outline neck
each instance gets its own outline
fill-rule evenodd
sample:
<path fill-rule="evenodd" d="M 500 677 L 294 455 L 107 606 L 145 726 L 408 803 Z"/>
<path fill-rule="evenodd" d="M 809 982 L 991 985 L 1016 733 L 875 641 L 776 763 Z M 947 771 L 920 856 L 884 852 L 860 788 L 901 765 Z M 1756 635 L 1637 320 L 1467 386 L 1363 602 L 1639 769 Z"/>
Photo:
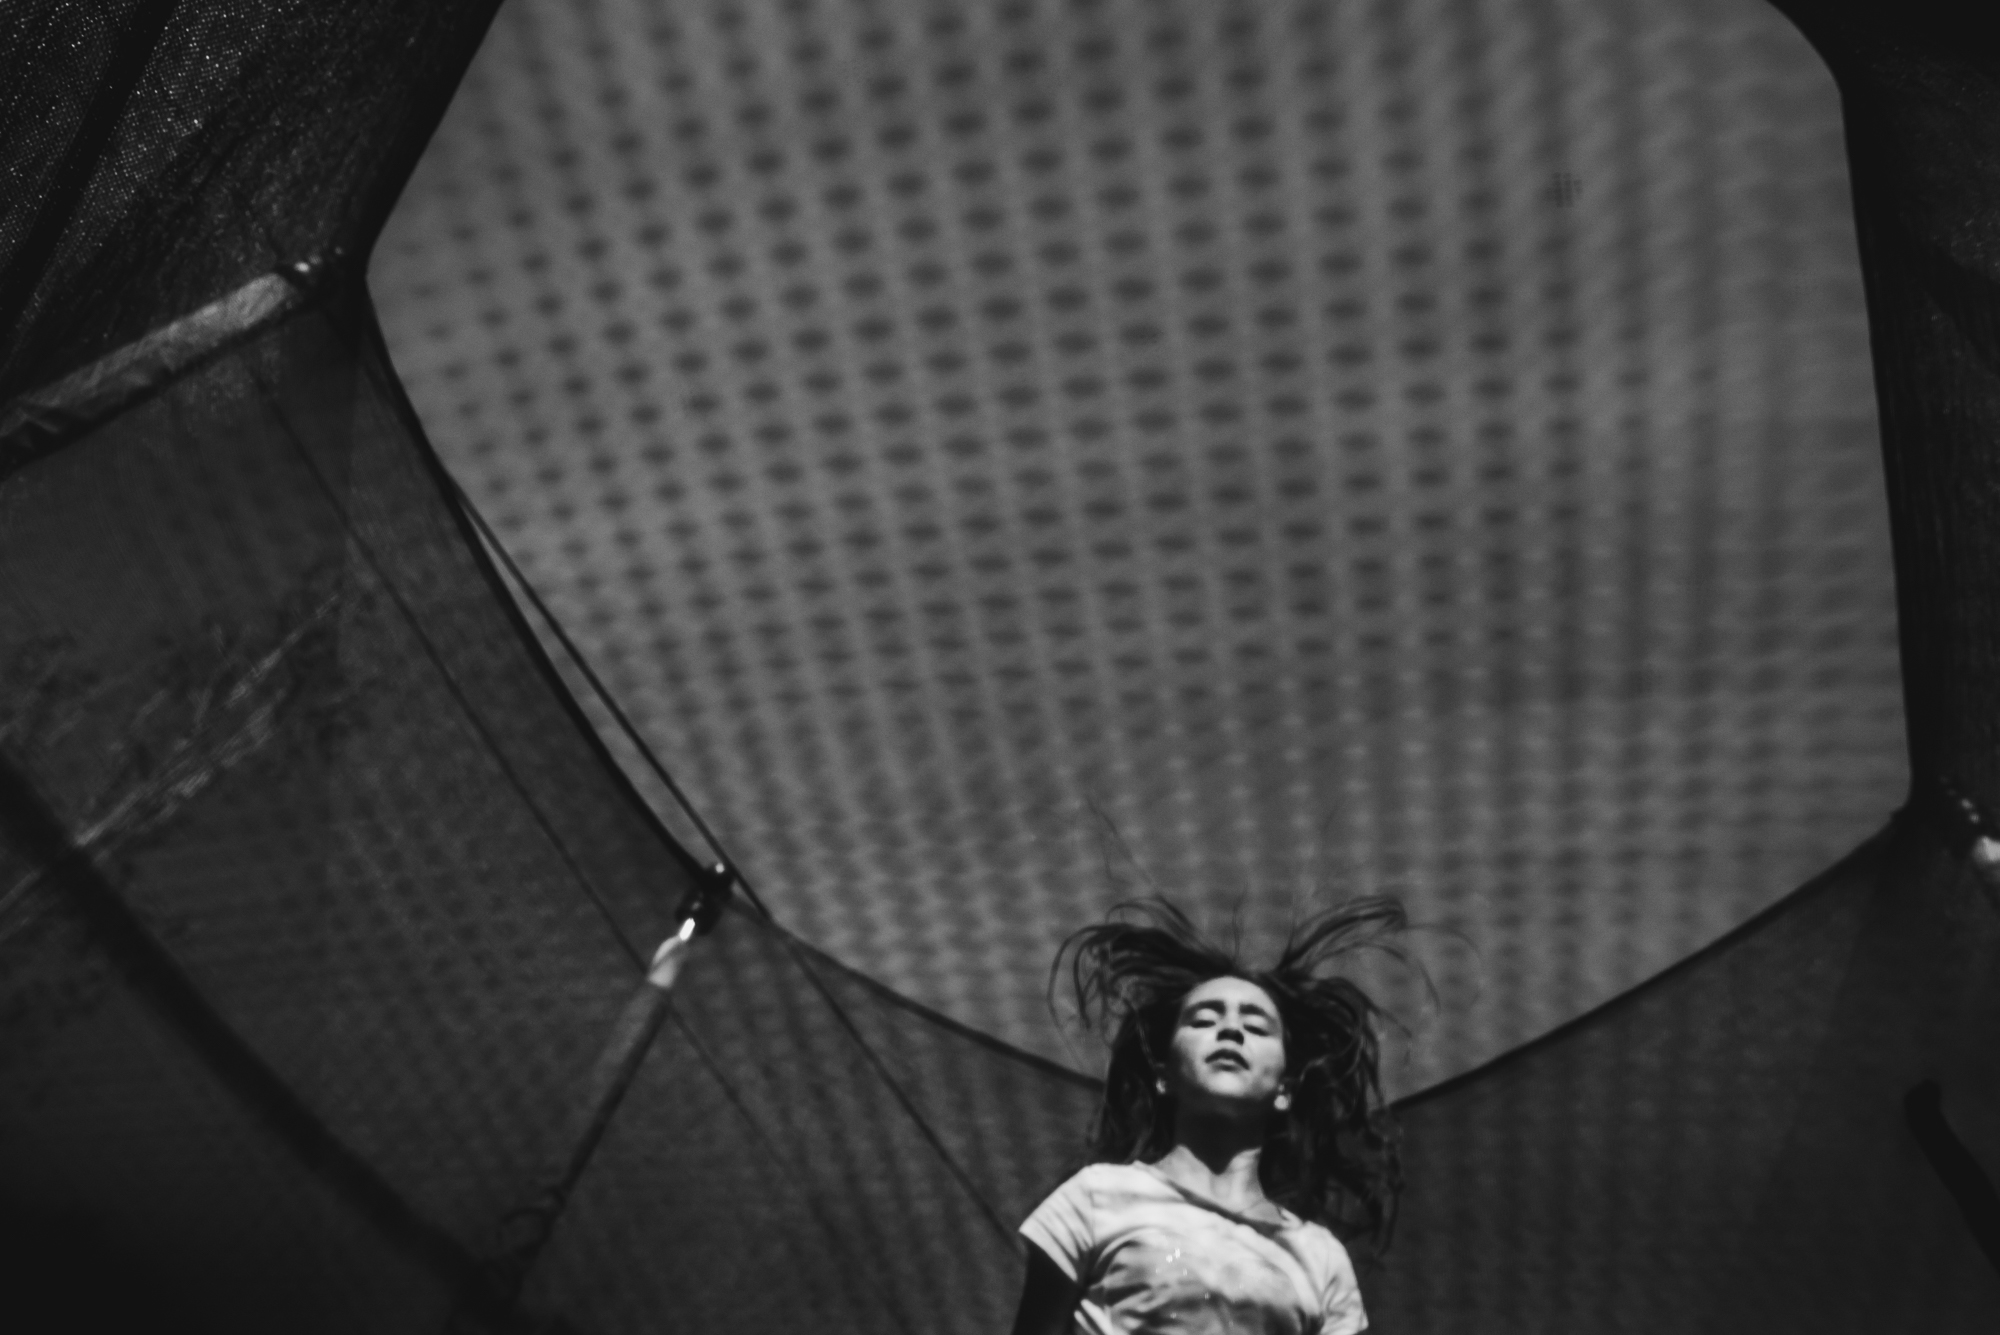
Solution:
<path fill-rule="evenodd" d="M 1263 1130 L 1231 1120 L 1182 1117 L 1177 1119 L 1175 1147 L 1155 1165 L 1175 1181 L 1228 1208 L 1248 1213 L 1268 1203 L 1259 1179 Z"/>

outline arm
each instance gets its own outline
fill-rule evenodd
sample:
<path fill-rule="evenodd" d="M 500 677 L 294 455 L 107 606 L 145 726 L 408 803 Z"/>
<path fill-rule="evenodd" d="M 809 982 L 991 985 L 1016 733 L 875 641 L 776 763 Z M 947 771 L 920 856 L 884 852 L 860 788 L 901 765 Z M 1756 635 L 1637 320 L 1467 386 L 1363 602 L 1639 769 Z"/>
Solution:
<path fill-rule="evenodd" d="M 1075 1313 L 1083 1292 L 1044 1251 L 1030 1243 L 1024 1286 L 1011 1335 L 1071 1335 Z"/>

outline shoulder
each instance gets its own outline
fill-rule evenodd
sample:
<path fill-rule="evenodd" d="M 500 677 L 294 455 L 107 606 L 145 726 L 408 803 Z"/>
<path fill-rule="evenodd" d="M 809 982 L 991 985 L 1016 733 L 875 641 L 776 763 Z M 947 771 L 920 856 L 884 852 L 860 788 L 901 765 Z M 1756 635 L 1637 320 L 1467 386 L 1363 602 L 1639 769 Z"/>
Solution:
<path fill-rule="evenodd" d="M 1359 1335 L 1369 1324 L 1351 1257 L 1341 1240 L 1322 1224 L 1307 1223 L 1294 1234 L 1296 1252 L 1305 1263 L 1319 1294 L 1322 1335 Z"/>
<path fill-rule="evenodd" d="M 1108 1197 L 1116 1197 L 1129 1187 L 1128 1180 L 1120 1171 L 1124 1166 L 1109 1164 L 1091 1164 L 1077 1171 L 1058 1185 L 1045 1196 L 1039 1211 L 1060 1210 L 1089 1213 L 1095 1212 Z"/>
<path fill-rule="evenodd" d="M 1057 1192 L 1114 1198 L 1135 1195 L 1161 1195 L 1165 1186 L 1156 1174 L 1141 1164 L 1125 1164 L 1104 1162 L 1089 1165 L 1079 1170 L 1057 1188 Z"/>
<path fill-rule="evenodd" d="M 1051 1191 L 1022 1223 L 1018 1232 L 1050 1257 L 1071 1278 L 1080 1281 L 1094 1263 L 1092 1258 L 1108 1237 L 1115 1236 L 1129 1222 L 1149 1192 L 1158 1193 L 1159 1183 L 1148 1171 L 1130 1165 L 1094 1164 L 1079 1170 Z"/>
<path fill-rule="evenodd" d="M 1080 1169 L 1050 1192 L 1044 1201 L 1044 1207 L 1094 1216 L 1118 1216 L 1133 1208 L 1149 1208 L 1153 1203 L 1178 1201 L 1180 1196 L 1155 1173 L 1140 1164 L 1096 1163 Z"/>
<path fill-rule="evenodd" d="M 1076 1178 L 1086 1178 L 1095 1185 L 1112 1188 L 1129 1188 L 1144 1185 L 1157 1185 L 1159 1180 L 1155 1172 L 1143 1164 L 1100 1162 L 1085 1167 L 1076 1174 Z"/>
<path fill-rule="evenodd" d="M 1354 1286 L 1355 1274 L 1351 1258 L 1345 1246 L 1331 1230 L 1318 1222 L 1302 1221 L 1297 1231 L 1300 1252 L 1310 1263 L 1323 1290 Z"/>

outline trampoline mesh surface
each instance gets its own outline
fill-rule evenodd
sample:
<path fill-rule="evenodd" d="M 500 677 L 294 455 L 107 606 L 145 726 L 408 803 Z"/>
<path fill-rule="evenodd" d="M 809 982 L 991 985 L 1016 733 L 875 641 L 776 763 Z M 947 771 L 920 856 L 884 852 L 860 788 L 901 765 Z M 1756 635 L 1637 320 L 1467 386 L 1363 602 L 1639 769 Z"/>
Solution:
<path fill-rule="evenodd" d="M 1891 566 L 1838 100 L 1825 67 L 1779 13 L 1750 4 L 670 4 L 525 1 L 505 6 L 389 223 L 370 272 L 395 361 L 439 452 L 782 920 L 847 963 L 1011 1044 L 1069 1061 L 1041 998 L 1055 944 L 1141 880 L 1104 873 L 1095 803 L 1159 887 L 1267 947 L 1311 898 L 1388 887 L 1480 948 L 1433 959 L 1451 1001 L 1395 1076 L 1411 1090 L 1493 1055 L 1637 983 L 1822 869 L 1895 804 L 1905 782 Z"/>

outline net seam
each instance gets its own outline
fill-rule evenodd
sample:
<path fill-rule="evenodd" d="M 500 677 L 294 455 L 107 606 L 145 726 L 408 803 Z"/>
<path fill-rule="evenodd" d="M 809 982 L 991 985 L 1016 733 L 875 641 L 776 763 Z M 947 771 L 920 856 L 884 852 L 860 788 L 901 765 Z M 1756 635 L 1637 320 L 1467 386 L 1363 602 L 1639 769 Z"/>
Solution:
<path fill-rule="evenodd" d="M 671 1021 L 689 1043 L 764 1152 L 799 1186 L 815 1221 L 833 1241 L 835 1248 L 845 1255 L 841 1231 L 822 1211 L 817 1193 L 806 1183 L 810 1180 L 765 1132 L 763 1128 L 751 1114 L 746 1102 L 724 1073 L 719 1062 L 676 1006 L 670 1012 Z M 874 1268 L 863 1264 L 855 1268 L 869 1277 L 869 1285 L 903 1331 L 911 1333 L 914 1329 L 896 1304 L 874 1278 Z"/>
<path fill-rule="evenodd" d="M 804 973 L 926 1142 L 1005 1244 L 1013 1246 L 1014 1236 L 914 1103 L 821 977 L 790 934 L 779 926 L 744 874 L 677 785 L 667 775 L 663 764 L 614 701 L 575 645 L 455 480 L 451 481 L 461 505 L 496 551 L 599 699 L 620 726 L 628 740 L 669 787 L 723 862 L 735 870 L 738 884 L 769 925 L 798 968 Z"/>
<path fill-rule="evenodd" d="M 576 880 L 632 963 L 643 972 L 647 956 L 634 946 L 603 897 L 532 796 L 486 724 L 449 668 L 399 589 L 388 576 L 368 539 L 359 530 L 346 508 L 342 505 L 286 416 L 279 408 L 273 391 L 255 367 L 247 367 L 249 378 L 279 421 L 281 431 L 305 465 L 349 537 L 354 541 L 378 583 L 389 595 L 469 723 L 562 862 Z"/>

